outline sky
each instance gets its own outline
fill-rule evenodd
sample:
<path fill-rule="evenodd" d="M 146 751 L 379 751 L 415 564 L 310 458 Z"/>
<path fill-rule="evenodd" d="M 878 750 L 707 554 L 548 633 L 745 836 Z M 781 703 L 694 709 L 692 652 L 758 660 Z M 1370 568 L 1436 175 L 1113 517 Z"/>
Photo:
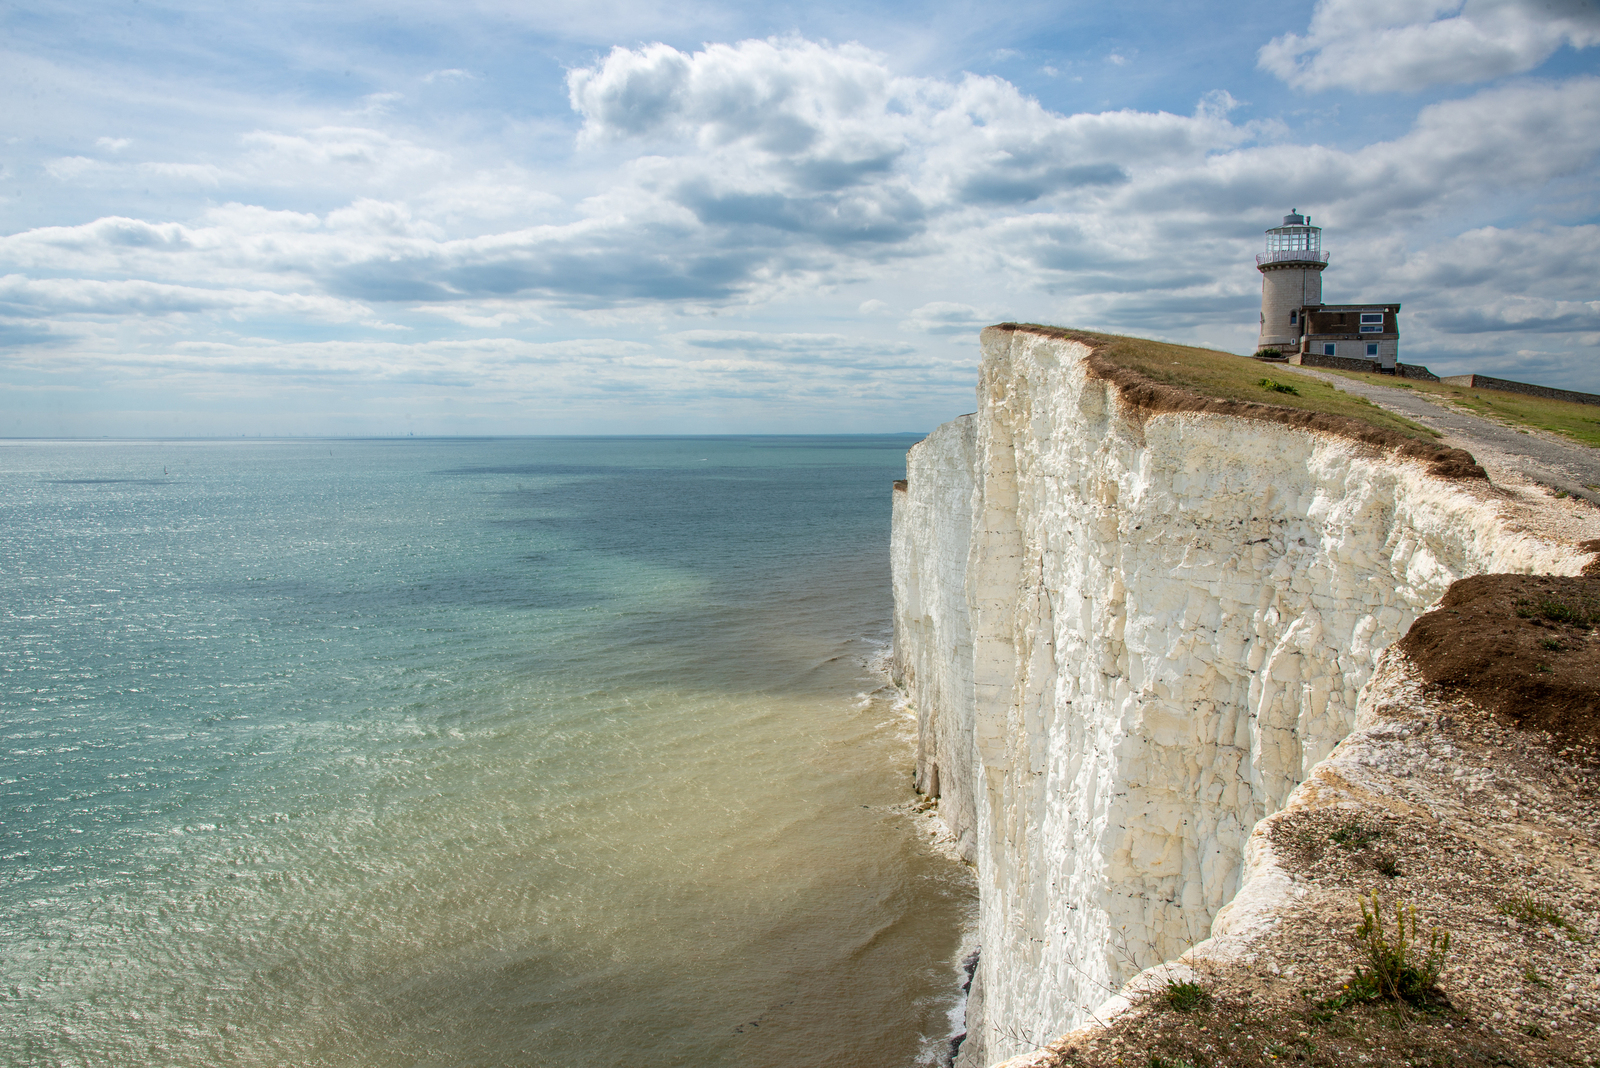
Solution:
<path fill-rule="evenodd" d="M 0 10 L 0 437 L 795 433 L 920 432 L 973 408 L 980 328 L 1006 320 L 1048 323 L 1251 352 L 1257 337 L 1263 231 L 1296 208 L 1324 228 L 1326 302 L 1401 301 L 1401 361 L 1600 393 L 1600 4 L 1592 0 L 1341 0 L 1211 3 L 746 3 L 528 2 L 55 0 Z"/>

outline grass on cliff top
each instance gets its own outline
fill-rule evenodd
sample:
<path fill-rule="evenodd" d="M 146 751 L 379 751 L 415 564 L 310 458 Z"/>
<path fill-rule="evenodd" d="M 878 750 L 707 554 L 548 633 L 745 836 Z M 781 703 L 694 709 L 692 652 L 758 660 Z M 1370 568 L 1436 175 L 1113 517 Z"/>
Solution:
<path fill-rule="evenodd" d="M 1406 380 L 1366 373 L 1321 369 L 1330 373 L 1353 379 L 1391 387 L 1409 389 L 1445 406 L 1456 406 L 1468 412 L 1515 427 L 1529 427 L 1557 433 L 1592 447 L 1600 447 L 1600 406 L 1481 388 L 1472 388 L 1422 380 Z"/>
<path fill-rule="evenodd" d="M 1440 436 L 1437 432 L 1375 406 L 1367 400 L 1340 391 L 1325 382 L 1300 374 L 1289 365 L 1268 363 L 1229 353 L 1124 336 L 1074 331 L 1099 343 L 1103 355 L 1117 365 L 1138 372 L 1150 380 L 1210 397 L 1282 406 L 1343 416 L 1429 443 Z M 1294 393 L 1272 387 L 1290 386 Z"/>

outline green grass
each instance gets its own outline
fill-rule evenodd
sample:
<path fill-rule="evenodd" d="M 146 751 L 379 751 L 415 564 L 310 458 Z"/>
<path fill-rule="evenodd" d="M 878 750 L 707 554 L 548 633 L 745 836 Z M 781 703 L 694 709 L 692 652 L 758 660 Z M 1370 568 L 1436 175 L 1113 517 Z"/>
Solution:
<path fill-rule="evenodd" d="M 1529 894 L 1523 893 L 1496 904 L 1497 911 L 1519 922 L 1535 926 L 1546 925 L 1564 929 L 1569 926 L 1564 916 L 1553 906 Z"/>
<path fill-rule="evenodd" d="M 1131 337 L 1073 331 L 1100 344 L 1102 353 L 1112 362 L 1159 383 L 1185 389 L 1204 396 L 1313 411 L 1348 417 L 1378 428 L 1430 443 L 1439 436 L 1436 432 L 1384 410 L 1359 397 L 1338 390 L 1326 382 L 1299 373 L 1291 366 L 1271 364 L 1272 379 L 1262 379 L 1263 363 L 1234 354 Z"/>
<path fill-rule="evenodd" d="M 1587 599 L 1577 604 L 1561 599 L 1546 598 L 1536 602 L 1526 599 L 1520 599 L 1514 604 L 1516 615 L 1520 618 L 1541 618 L 1554 622 L 1589 628 L 1600 626 L 1600 603 Z"/>
<path fill-rule="evenodd" d="M 1384 386 L 1407 388 L 1442 403 L 1517 427 L 1530 427 L 1560 434 L 1589 446 L 1600 447 L 1600 406 L 1590 405 L 1480 388 L 1469 388 L 1422 380 L 1399 380 L 1393 377 L 1366 373 L 1320 369 L 1332 374 Z"/>

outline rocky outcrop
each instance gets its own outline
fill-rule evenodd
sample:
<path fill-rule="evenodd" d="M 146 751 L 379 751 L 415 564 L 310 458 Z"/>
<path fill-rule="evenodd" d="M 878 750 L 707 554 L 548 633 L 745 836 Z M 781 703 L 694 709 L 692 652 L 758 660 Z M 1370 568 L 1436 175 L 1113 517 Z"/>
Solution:
<path fill-rule="evenodd" d="M 1083 1022 L 1108 990 L 1207 937 L 1214 917 L 1238 893 L 1249 835 L 1353 729 L 1359 693 L 1385 648 L 1458 577 L 1487 571 L 1577 573 L 1592 554 L 1520 529 L 1506 503 L 1481 479 L 1454 477 L 1435 459 L 1326 422 L 1261 417 L 1172 400 L 1108 370 L 1089 342 L 1041 330 L 985 330 L 977 412 L 945 425 L 909 453 L 907 487 L 894 493 L 895 668 L 919 715 L 918 786 L 932 795 L 978 877 L 981 951 L 960 1063 L 980 1066 L 1040 1045 Z"/>

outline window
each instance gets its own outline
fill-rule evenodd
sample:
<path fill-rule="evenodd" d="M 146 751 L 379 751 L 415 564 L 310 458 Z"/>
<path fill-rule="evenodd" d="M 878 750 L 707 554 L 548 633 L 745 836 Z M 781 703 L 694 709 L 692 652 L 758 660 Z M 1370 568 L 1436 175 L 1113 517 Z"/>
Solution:
<path fill-rule="evenodd" d="M 1379 347 L 1377 343 L 1368 343 L 1366 347 L 1366 353 L 1369 358 L 1377 358 L 1379 354 Z"/>
<path fill-rule="evenodd" d="M 1294 325 L 1298 323 L 1297 315 L 1297 311 L 1291 311 L 1289 318 L 1290 325 Z"/>
<path fill-rule="evenodd" d="M 1366 333 L 1383 333 L 1384 313 L 1361 313 L 1359 332 Z"/>
<path fill-rule="evenodd" d="M 1336 347 L 1335 343 L 1330 342 L 1324 343 L 1323 348 L 1324 355 L 1331 356 L 1335 355 Z"/>

